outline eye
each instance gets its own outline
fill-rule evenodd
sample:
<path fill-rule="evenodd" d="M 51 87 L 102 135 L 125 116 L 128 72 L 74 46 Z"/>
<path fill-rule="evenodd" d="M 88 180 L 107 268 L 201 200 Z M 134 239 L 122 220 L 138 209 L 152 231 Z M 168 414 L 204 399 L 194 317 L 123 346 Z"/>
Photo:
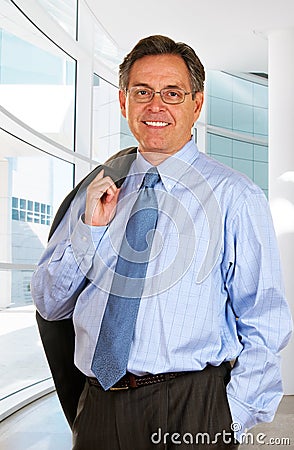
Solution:
<path fill-rule="evenodd" d="M 143 88 L 136 88 L 138 89 L 134 90 L 134 96 L 138 98 L 150 97 L 149 96 L 151 95 L 151 91 L 149 89 Z"/>
<path fill-rule="evenodd" d="M 165 103 L 174 104 L 182 103 L 184 101 L 185 95 L 185 91 L 179 88 L 167 88 L 162 90 L 162 97 L 165 102 Z"/>
<path fill-rule="evenodd" d="M 167 94 L 172 97 L 177 97 L 179 94 L 179 92 L 177 91 L 168 91 Z"/>
<path fill-rule="evenodd" d="M 178 90 L 174 89 L 167 89 L 169 90 L 165 90 L 164 95 L 168 97 L 175 98 L 182 97 L 182 92 Z"/>

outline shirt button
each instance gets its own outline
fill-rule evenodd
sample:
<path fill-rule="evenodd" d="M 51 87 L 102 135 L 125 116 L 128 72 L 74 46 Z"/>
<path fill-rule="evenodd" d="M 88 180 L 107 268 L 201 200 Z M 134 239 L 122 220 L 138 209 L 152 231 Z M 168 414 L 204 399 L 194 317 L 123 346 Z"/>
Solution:
<path fill-rule="evenodd" d="M 85 236 L 83 236 L 82 239 L 83 241 L 87 241 L 87 237 Z"/>

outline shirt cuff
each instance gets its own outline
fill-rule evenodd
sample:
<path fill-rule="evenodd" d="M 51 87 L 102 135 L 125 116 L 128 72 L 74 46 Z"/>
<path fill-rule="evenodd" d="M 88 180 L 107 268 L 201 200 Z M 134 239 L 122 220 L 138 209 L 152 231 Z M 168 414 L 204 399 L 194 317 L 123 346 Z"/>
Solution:
<path fill-rule="evenodd" d="M 71 246 L 77 262 L 79 266 L 83 265 L 83 271 L 88 271 L 92 264 L 92 260 L 96 252 L 96 250 L 104 234 L 108 227 L 106 226 L 90 226 L 84 223 L 81 216 L 78 221 L 75 227 L 71 236 Z"/>
<path fill-rule="evenodd" d="M 253 413 L 251 413 L 249 409 L 244 407 L 239 401 L 232 397 L 228 393 L 228 400 L 232 417 L 232 423 L 231 427 L 234 432 L 234 437 L 239 441 L 237 442 L 242 443 L 247 431 L 251 429 L 252 427 L 256 425 L 256 421 Z"/>

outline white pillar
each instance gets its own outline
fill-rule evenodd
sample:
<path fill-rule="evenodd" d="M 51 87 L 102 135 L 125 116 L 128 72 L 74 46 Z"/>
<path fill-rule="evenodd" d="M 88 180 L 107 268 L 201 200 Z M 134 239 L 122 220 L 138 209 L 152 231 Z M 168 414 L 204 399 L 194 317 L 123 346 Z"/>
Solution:
<path fill-rule="evenodd" d="M 92 135 L 92 103 L 93 81 L 93 65 L 94 43 L 95 33 L 91 13 L 87 6 L 84 2 L 79 2 L 79 11 L 80 29 L 85 31 L 79 35 L 79 43 L 83 50 L 80 55 L 77 67 L 77 81 L 76 104 L 76 152 L 87 157 L 91 157 Z M 75 179 L 75 184 L 90 171 L 90 164 L 76 164 Z"/>
<path fill-rule="evenodd" d="M 269 197 L 281 255 L 287 297 L 294 317 L 294 57 L 294 29 L 292 30 L 276 30 L 271 32 L 268 37 L 269 41 Z M 282 370 L 285 394 L 294 394 L 294 338 L 282 353 Z"/>
<path fill-rule="evenodd" d="M 11 214 L 9 190 L 9 164 L 7 158 L 0 158 L 0 210 L 1 214 L 0 225 L 0 262 L 5 263 L 11 263 Z M 11 271 L 0 270 L 0 308 L 5 308 L 11 304 Z"/>

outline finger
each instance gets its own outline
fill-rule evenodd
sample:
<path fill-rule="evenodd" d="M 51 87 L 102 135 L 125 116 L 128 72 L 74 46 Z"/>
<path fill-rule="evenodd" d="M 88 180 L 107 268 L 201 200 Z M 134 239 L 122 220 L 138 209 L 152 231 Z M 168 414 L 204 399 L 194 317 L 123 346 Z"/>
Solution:
<path fill-rule="evenodd" d="M 117 189 L 119 188 L 114 189 L 111 187 L 106 191 L 105 195 L 106 194 L 103 200 L 104 200 L 105 203 L 110 203 L 112 202 L 117 203 L 118 198 L 120 190 L 121 189 Z"/>
<path fill-rule="evenodd" d="M 104 176 L 104 169 L 102 169 L 97 175 L 94 179 L 94 181 L 100 179 L 102 179 Z"/>
<path fill-rule="evenodd" d="M 92 197 L 97 198 L 101 198 L 107 191 L 111 189 L 114 192 L 116 192 L 117 188 L 115 184 L 111 178 L 109 177 L 105 177 L 101 179 L 96 179 L 89 185 L 87 190 L 89 195 Z"/>
<path fill-rule="evenodd" d="M 109 176 L 103 177 L 104 176 L 100 173 L 105 171 L 101 171 L 89 185 L 89 187 L 91 187 L 95 188 L 103 186 L 105 189 L 105 190 L 111 186 L 113 185 L 116 189 L 116 187 L 115 183 Z M 106 185 L 106 188 L 105 187 Z"/>
<path fill-rule="evenodd" d="M 105 175 L 105 171 L 103 168 L 96 176 L 92 182 L 91 181 L 90 185 L 95 185 L 97 181 L 98 183 L 102 180 L 106 182 L 106 181 L 110 184 L 114 184 L 115 186 L 115 183 L 110 176 L 106 175 L 107 176 L 103 176 Z"/>

